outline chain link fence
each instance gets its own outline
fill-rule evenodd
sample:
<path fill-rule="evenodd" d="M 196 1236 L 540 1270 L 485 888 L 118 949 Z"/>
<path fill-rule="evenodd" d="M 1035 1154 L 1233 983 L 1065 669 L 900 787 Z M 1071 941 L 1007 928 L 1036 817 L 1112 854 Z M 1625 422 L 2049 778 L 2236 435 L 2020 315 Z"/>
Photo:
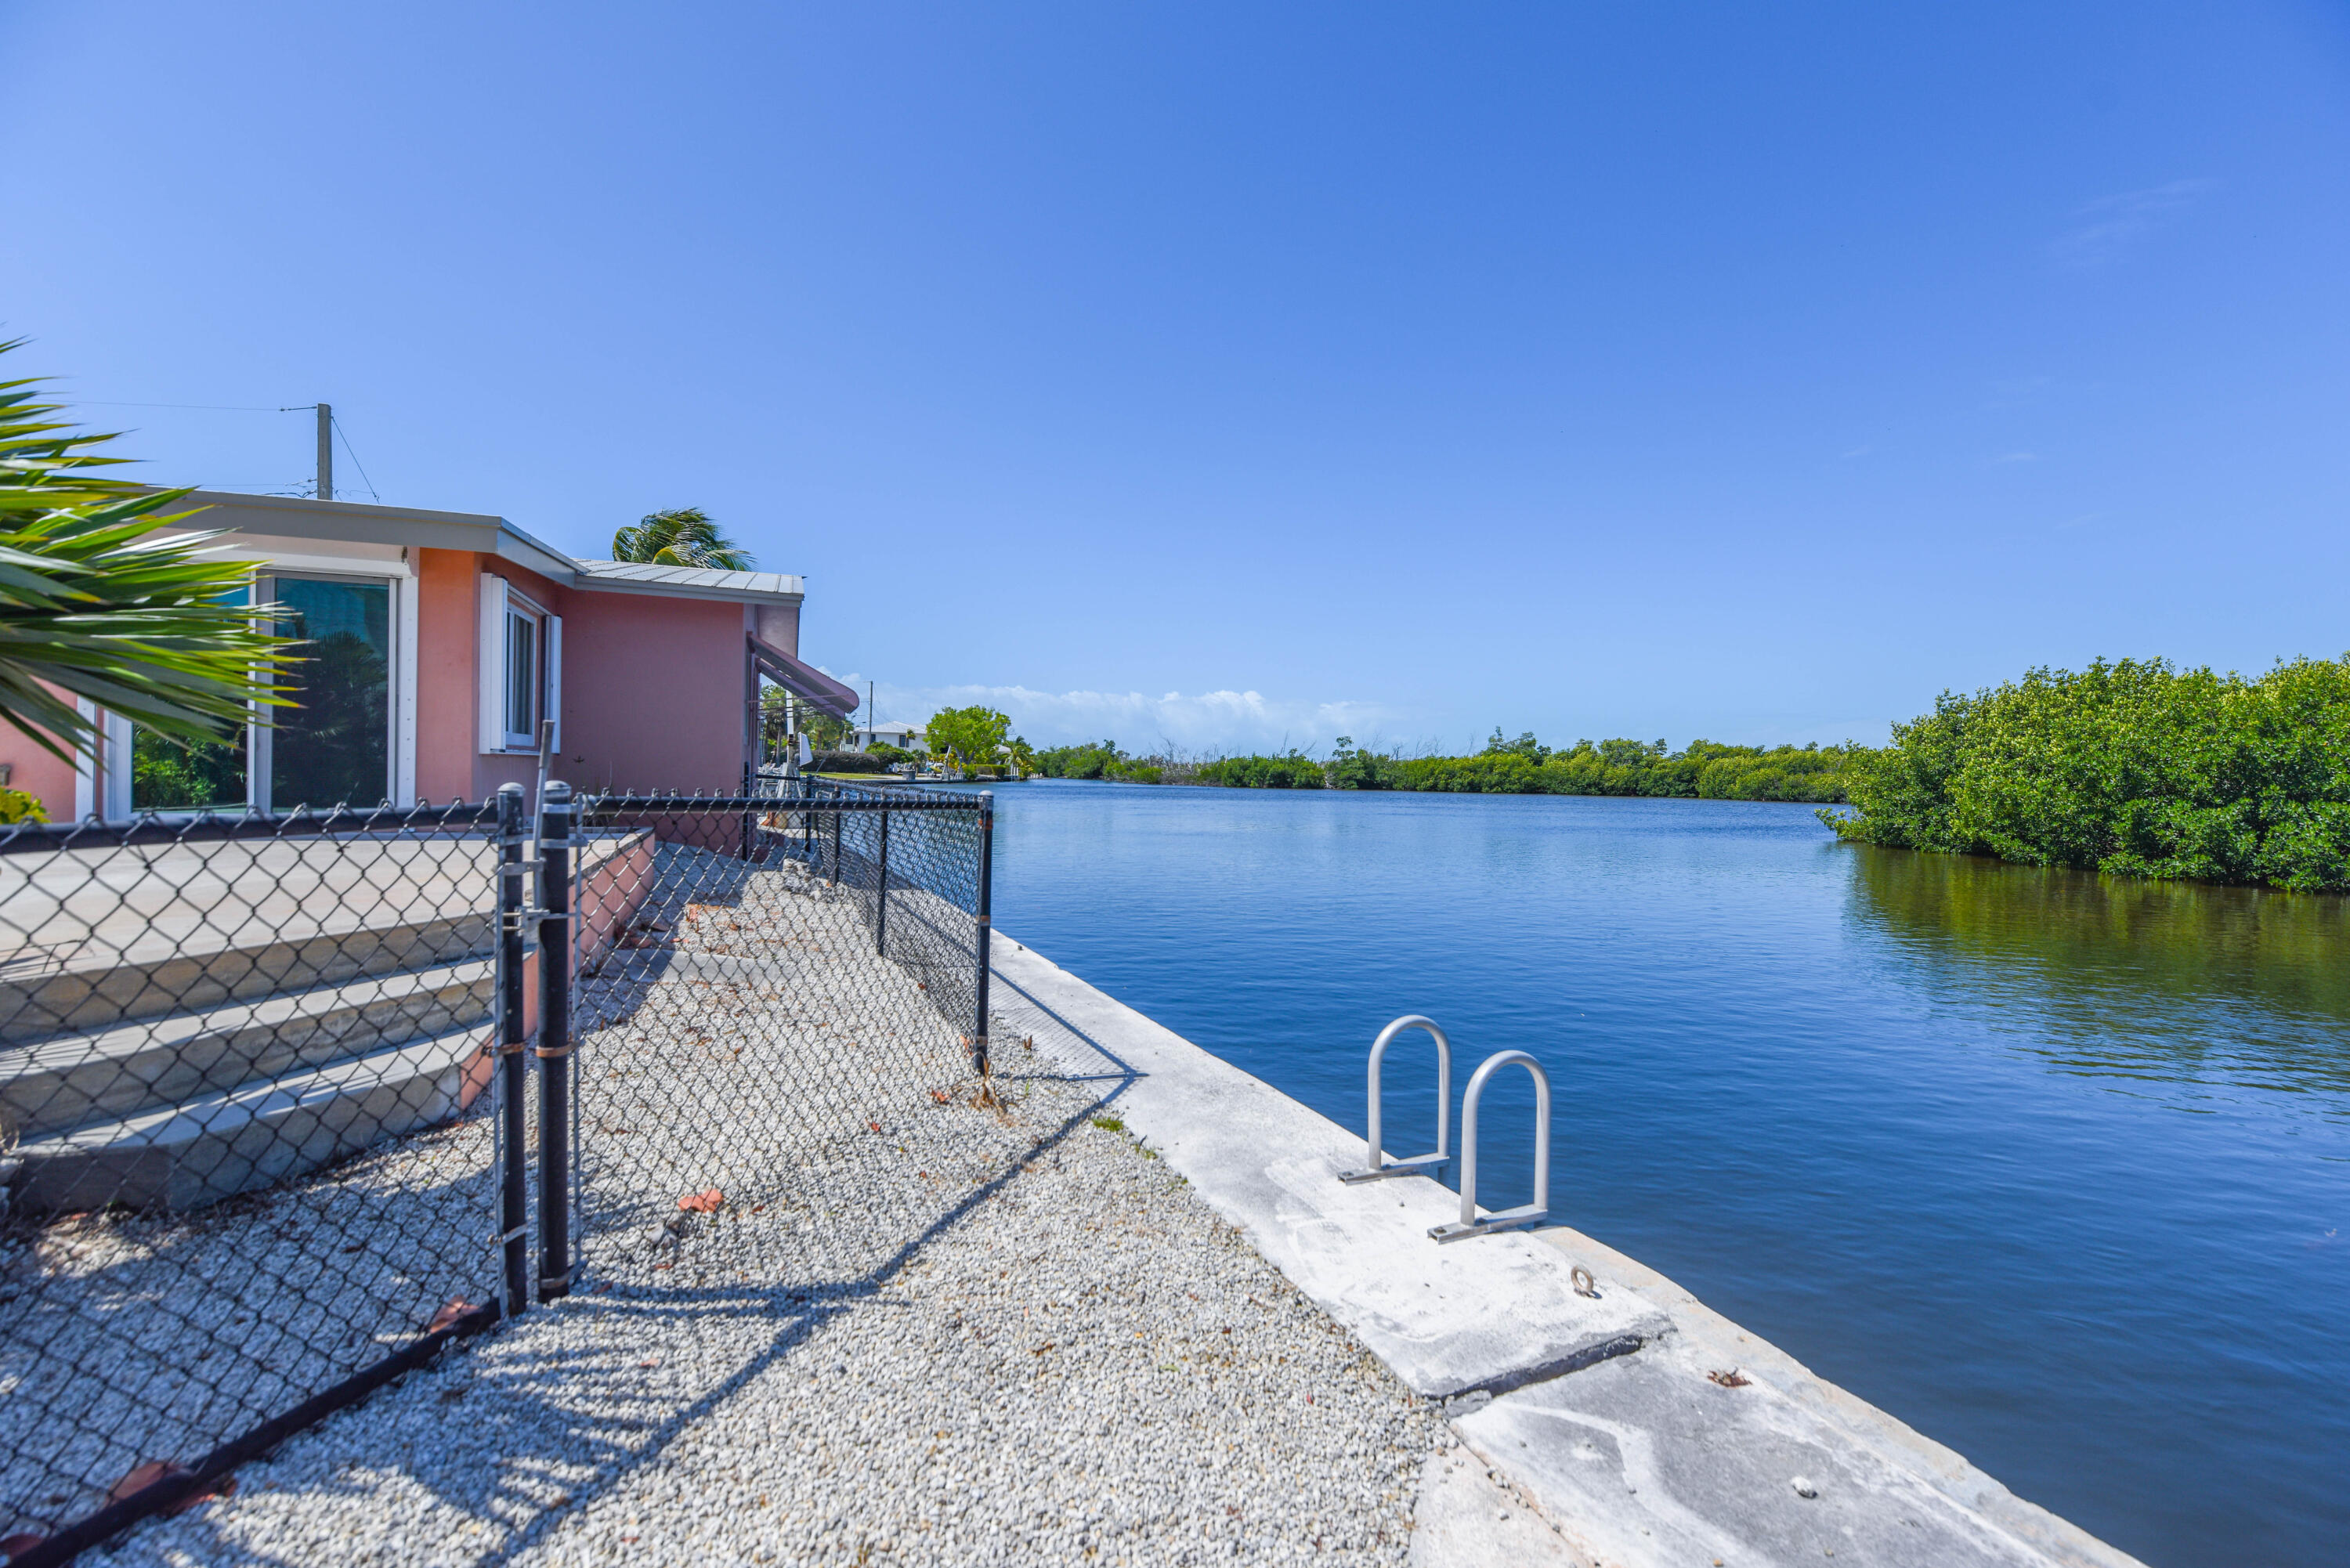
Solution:
<path fill-rule="evenodd" d="M 1011 1144 L 983 1029 L 987 811 L 971 797 L 910 789 L 829 788 L 816 783 L 772 794 L 749 826 L 728 802 L 608 800 L 586 803 L 582 828 L 599 835 L 624 822 L 648 836 L 599 887 L 581 886 L 583 931 L 625 920 L 625 934 L 581 969 L 573 1019 L 580 1142 L 580 1245 L 602 1282 L 617 1288 L 703 1287 L 785 1281 L 814 1288 L 854 1284 L 908 1246 L 977 1182 Z"/>
<path fill-rule="evenodd" d="M 234 1468 L 433 1354 L 449 1339 L 577 1288 L 681 1291 L 720 1282 L 823 1288 L 855 1283 L 913 1241 L 1014 1144 L 988 1056 L 985 963 L 993 816 L 984 796 L 765 779 L 738 797 L 570 797 L 552 784 L 541 823 L 527 823 L 517 788 L 487 805 L 10 829 L 0 839 L 0 1543 L 12 1565 L 62 1562 L 141 1516 L 234 1485 Z"/>
<path fill-rule="evenodd" d="M 496 1287 L 491 1235 L 497 1134 L 486 1045 L 497 956 L 493 917 L 494 815 L 468 808 L 65 827 L 20 825 L 0 837 L 0 1107 L 8 1144 L 0 1241 L 0 1504 L 14 1536 L 49 1535 L 64 1521 L 115 1512 L 149 1486 L 181 1481 L 215 1450 L 405 1350 L 432 1331 L 480 1326 Z"/>

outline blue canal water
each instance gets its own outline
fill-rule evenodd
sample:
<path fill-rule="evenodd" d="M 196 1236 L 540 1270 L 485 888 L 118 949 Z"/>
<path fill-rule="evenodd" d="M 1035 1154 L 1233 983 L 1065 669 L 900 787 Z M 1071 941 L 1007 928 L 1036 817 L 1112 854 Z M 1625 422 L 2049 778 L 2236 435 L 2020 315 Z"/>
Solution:
<path fill-rule="evenodd" d="M 1838 845 L 1804 807 L 1714 802 L 1228 791 L 1041 781 L 999 789 L 998 926 L 1205 1047 L 1356 1129 L 1363 1125 L 1363 1057 L 1378 1027 L 1402 1012 L 1429 1012 L 1455 1042 L 1457 1094 L 1469 1064 L 1503 1047 L 1535 1053 L 1556 1087 L 1552 1208 L 1562 1219 L 1658 1268 L 1827 1376 L 1964 1454 L 2006 1484 L 2160 1568 L 2350 1563 L 2350 912 L 2340 898 L 2144 883 Z M 1514 1071 L 1486 1099 L 1480 1199 L 1523 1203 L 1531 1189 L 1531 1092 Z M 1389 1147 L 1425 1148 L 1433 1133 L 1432 1048 L 1416 1035 L 1389 1054 Z"/>

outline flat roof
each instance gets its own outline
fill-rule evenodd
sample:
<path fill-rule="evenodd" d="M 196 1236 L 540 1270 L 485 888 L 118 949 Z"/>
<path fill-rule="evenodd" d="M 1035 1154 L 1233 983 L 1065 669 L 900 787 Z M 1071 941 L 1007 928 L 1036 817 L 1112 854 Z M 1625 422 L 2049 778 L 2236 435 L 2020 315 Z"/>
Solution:
<path fill-rule="evenodd" d="M 499 516 L 390 506 L 376 504 L 198 490 L 188 495 L 187 505 L 207 509 L 185 526 L 270 536 L 318 539 L 346 543 L 455 549 L 495 555 L 573 589 L 795 606 L 804 599 L 804 577 L 789 574 L 726 571 L 577 559 Z"/>

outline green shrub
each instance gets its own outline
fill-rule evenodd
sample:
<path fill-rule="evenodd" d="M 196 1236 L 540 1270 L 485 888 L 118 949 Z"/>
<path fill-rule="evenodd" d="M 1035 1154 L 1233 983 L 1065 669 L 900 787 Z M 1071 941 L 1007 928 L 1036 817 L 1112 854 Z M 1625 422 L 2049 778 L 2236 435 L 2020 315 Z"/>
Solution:
<path fill-rule="evenodd" d="M 1896 728 L 1891 746 L 1856 754 L 1846 776 L 1854 816 L 1822 815 L 1845 839 L 1923 850 L 1991 855 L 2025 864 L 2091 867 L 2119 875 L 2272 885 L 2295 890 L 2350 891 L 2350 655 L 2340 660 L 2284 661 L 2254 680 L 2202 668 L 2179 671 L 2164 659 L 2097 661 L 2080 672 L 2033 669 L 2021 680 L 1966 696 L 1944 692 L 1930 713 Z"/>
<path fill-rule="evenodd" d="M 1326 783 L 1322 763 L 1295 750 L 1281 755 L 1248 755 L 1223 758 L 1202 763 L 1193 770 L 1192 783 L 1240 787 L 1286 789 L 1322 789 Z"/>
<path fill-rule="evenodd" d="M 1036 753 L 1034 759 L 1036 771 L 1045 776 L 1077 779 L 1099 779 L 1113 775 L 1112 771 L 1124 761 L 1126 755 L 1113 741 L 1051 748 Z"/>
<path fill-rule="evenodd" d="M 1004 714 L 982 705 L 939 711 L 925 724 L 924 738 L 933 755 L 952 755 L 968 766 L 991 768 L 998 766 L 1001 750 L 1008 742 L 1010 721 Z"/>
<path fill-rule="evenodd" d="M 1322 763 L 1295 749 L 1278 755 L 1249 754 L 1193 764 L 1168 758 L 1133 758 L 1110 742 L 1051 749 L 1036 755 L 1037 770 L 1050 776 L 1203 784 L 1232 787 L 1667 796 L 1825 803 L 1844 801 L 1844 771 L 1855 749 L 1848 746 L 1784 745 L 1768 749 L 1698 741 L 1675 753 L 1665 741 L 1583 740 L 1562 751 L 1543 745 L 1531 732 L 1505 741 L 1498 728 L 1483 751 L 1469 756 L 1402 758 L 1356 745 L 1351 737 L 1339 736 L 1331 760 Z"/>
<path fill-rule="evenodd" d="M 1338 736 L 1332 759 L 1326 766 L 1326 775 L 1330 788 L 1359 790 L 1388 790 L 1409 786 L 1402 784 L 1402 765 L 1397 759 L 1365 747 L 1357 749 L 1350 736 Z"/>

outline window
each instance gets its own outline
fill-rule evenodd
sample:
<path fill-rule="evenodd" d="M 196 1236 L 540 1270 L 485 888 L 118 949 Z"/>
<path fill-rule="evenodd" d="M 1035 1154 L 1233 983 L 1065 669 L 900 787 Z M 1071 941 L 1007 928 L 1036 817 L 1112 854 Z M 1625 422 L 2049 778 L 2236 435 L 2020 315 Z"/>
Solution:
<path fill-rule="evenodd" d="M 129 758 L 130 811 L 193 810 L 231 811 L 248 805 L 248 727 L 242 726 L 214 741 L 189 743 L 168 738 L 141 725 L 133 728 Z M 248 602 L 248 589 L 238 588 L 217 602 L 241 605 Z M 102 807 L 100 814 L 111 819 L 125 813 Z M 299 671 L 290 680 L 299 682 Z"/>
<path fill-rule="evenodd" d="M 536 752 L 541 722 L 552 719 L 558 727 L 554 744 L 560 749 L 562 618 L 542 609 L 498 575 L 484 574 L 481 578 L 480 696 L 480 750 L 486 754 Z"/>
<path fill-rule="evenodd" d="M 541 710 L 541 672 L 539 650 L 543 641 L 538 616 L 511 602 L 506 612 L 505 662 L 505 744 L 511 749 L 536 750 L 536 727 Z"/>
<path fill-rule="evenodd" d="M 278 576 L 270 579 L 272 597 L 293 612 L 279 632 L 306 639 L 303 662 L 289 679 L 296 706 L 276 712 L 268 744 L 269 805 L 282 811 L 301 804 L 322 807 L 343 803 L 368 807 L 390 798 L 390 592 L 389 583 Z"/>

